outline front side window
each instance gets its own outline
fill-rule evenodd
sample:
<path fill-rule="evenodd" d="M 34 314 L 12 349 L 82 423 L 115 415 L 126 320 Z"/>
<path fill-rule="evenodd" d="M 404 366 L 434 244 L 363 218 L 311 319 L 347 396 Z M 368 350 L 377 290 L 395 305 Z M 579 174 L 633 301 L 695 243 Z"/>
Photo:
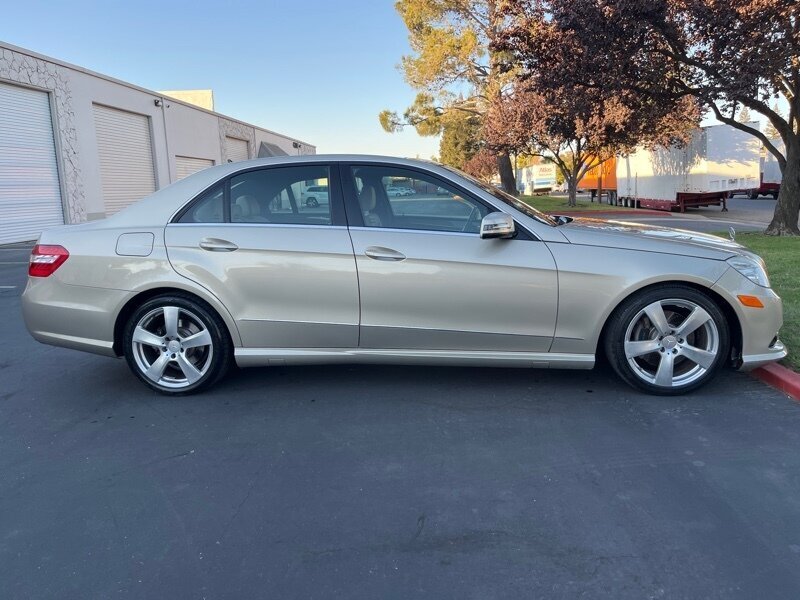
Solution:
<path fill-rule="evenodd" d="M 481 219 L 490 212 L 488 207 L 431 175 L 410 170 L 388 166 L 354 166 L 351 171 L 360 209 L 365 226 L 370 227 L 466 233 L 479 233 Z"/>
<path fill-rule="evenodd" d="M 230 218 L 232 223 L 262 223 L 328 225 L 332 223 L 330 198 L 328 194 L 329 168 L 323 165 L 308 165 L 270 168 L 245 172 L 230 179 Z"/>

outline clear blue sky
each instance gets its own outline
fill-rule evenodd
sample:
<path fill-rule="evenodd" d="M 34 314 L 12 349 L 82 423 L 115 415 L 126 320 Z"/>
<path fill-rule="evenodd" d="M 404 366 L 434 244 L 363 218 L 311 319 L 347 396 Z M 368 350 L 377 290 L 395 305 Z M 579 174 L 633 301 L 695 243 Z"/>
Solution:
<path fill-rule="evenodd" d="M 376 114 L 386 107 L 402 112 L 412 101 L 415 93 L 404 81 L 397 67 L 403 54 L 409 53 L 406 28 L 394 9 L 394 0 L 273 0 L 220 2 L 138 0 L 134 2 L 93 2 L 82 0 L 63 2 L 26 1 L 4 3 L 0 25 L 1 40 L 151 89 L 213 89 L 217 111 L 315 144 L 320 152 L 362 152 L 427 158 L 438 153 L 438 139 L 421 137 L 411 130 L 398 134 L 386 134 L 379 125 Z"/>

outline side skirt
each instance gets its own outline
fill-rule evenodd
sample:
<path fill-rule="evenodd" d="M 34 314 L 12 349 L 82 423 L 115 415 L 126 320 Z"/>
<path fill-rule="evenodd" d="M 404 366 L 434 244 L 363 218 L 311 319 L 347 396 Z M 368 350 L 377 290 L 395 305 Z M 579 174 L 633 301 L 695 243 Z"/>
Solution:
<path fill-rule="evenodd" d="M 238 366 L 245 367 L 291 365 L 334 364 L 340 363 L 460 366 L 583 369 L 592 369 L 595 363 L 595 355 L 584 354 L 478 351 L 379 349 L 317 349 L 235 348 L 235 359 Z"/>

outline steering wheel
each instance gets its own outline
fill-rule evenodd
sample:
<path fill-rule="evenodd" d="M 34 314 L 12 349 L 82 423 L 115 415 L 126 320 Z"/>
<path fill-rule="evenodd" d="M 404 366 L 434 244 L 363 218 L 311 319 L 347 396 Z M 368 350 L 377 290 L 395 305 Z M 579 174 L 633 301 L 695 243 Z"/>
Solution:
<path fill-rule="evenodd" d="M 469 214 L 468 218 L 462 228 L 461 232 L 465 233 L 469 233 L 470 226 L 473 222 L 473 218 L 476 214 L 480 217 L 480 212 L 477 206 L 474 206 Z M 474 220 L 478 223 L 478 218 Z"/>

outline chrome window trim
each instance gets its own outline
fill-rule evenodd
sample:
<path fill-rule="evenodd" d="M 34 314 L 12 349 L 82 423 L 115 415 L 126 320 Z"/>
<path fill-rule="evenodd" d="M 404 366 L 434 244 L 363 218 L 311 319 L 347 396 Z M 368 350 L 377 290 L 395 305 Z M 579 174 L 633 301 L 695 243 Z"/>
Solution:
<path fill-rule="evenodd" d="M 251 227 L 274 228 L 314 228 L 344 230 L 348 229 L 348 226 L 338 225 L 297 224 L 263 223 L 236 223 L 232 222 L 212 223 L 178 223 L 172 222 L 167 224 L 168 227 L 217 227 L 221 226 L 230 227 Z"/>
<path fill-rule="evenodd" d="M 393 157 L 370 157 L 355 155 L 339 155 L 322 158 L 315 155 L 305 160 L 300 160 L 253 166 L 249 165 L 227 173 L 221 176 L 174 210 L 167 221 L 166 225 L 213 225 L 213 223 L 203 224 L 181 223 L 175 222 L 176 217 L 192 202 L 214 186 L 228 179 L 250 171 L 283 166 L 328 166 L 330 169 L 357 165 L 385 166 L 414 170 L 424 173 L 428 173 L 453 185 L 472 196 L 477 196 L 479 200 L 493 207 L 496 211 L 511 214 L 516 224 L 524 229 L 533 241 L 544 241 L 525 220 L 534 220 L 511 206 L 501 202 L 468 180 L 458 181 L 453 180 L 459 175 L 437 164 L 421 164 L 417 162 L 409 163 L 404 159 L 397 159 Z M 460 233 L 458 232 L 436 232 L 429 230 L 396 229 L 396 231 L 422 231 L 430 233 Z M 348 227 L 339 225 L 307 225 L 311 227 Z M 266 225 L 241 223 L 239 225 Z M 343 196 L 342 202 L 345 206 L 347 202 Z M 382 228 L 364 228 L 368 229 L 384 229 Z M 548 227 L 553 226 L 536 223 Z M 511 208 L 511 213 L 505 209 Z M 358 227 L 349 227 L 354 230 Z"/>
<path fill-rule="evenodd" d="M 480 239 L 480 233 L 453 232 L 419 229 L 389 228 L 382 227 L 350 226 L 348 229 L 352 231 L 371 231 L 376 232 L 381 231 L 399 233 L 419 233 L 429 235 L 466 236 Z M 526 241 L 541 242 L 541 239 L 530 231 L 527 227 L 521 226 L 530 236 L 531 240 L 519 240 Z M 516 238 L 512 238 L 504 241 L 512 241 Z M 519 224 L 515 218 L 515 222 L 518 226 Z"/>
<path fill-rule="evenodd" d="M 389 228 L 381 227 L 351 226 L 348 230 L 355 231 L 389 232 L 402 233 L 418 233 L 428 235 L 438 235 L 459 236 L 463 236 L 479 238 L 479 233 L 455 232 L 421 229 Z"/>

